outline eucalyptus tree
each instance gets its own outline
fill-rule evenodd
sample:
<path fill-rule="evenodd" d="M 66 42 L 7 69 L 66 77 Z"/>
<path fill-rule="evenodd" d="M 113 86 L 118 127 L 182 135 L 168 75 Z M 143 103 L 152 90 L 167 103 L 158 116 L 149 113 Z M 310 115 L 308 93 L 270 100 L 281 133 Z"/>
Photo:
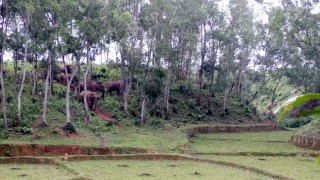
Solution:
<path fill-rule="evenodd" d="M 4 79 L 4 65 L 3 67 L 4 60 L 5 42 L 7 37 L 8 17 L 8 1 L 6 0 L 1 0 L 0 3 L 0 13 L 1 17 L 0 36 L 0 78 L 1 98 L 0 97 L 1 102 L 1 107 L 2 111 L 3 125 L 5 132 L 6 133 L 8 133 L 8 125 L 7 114 L 6 99 L 6 95 Z"/>
<path fill-rule="evenodd" d="M 112 34 L 111 38 L 114 42 L 118 48 L 120 52 L 121 65 L 120 67 L 121 71 L 120 100 L 122 108 L 126 114 L 128 111 L 128 96 L 130 91 L 131 85 L 131 80 L 134 74 L 134 62 L 130 56 L 130 52 L 133 52 L 137 43 L 138 39 L 137 32 L 138 28 L 136 23 L 133 21 L 138 17 L 134 17 L 132 13 L 138 11 L 135 7 L 135 3 L 130 4 L 129 1 L 110 0 L 108 4 L 108 18 L 110 19 L 111 29 L 111 34 Z M 130 66 L 131 77 L 128 77 L 126 70 L 126 66 Z"/>
<path fill-rule="evenodd" d="M 76 74 L 78 69 L 73 67 L 72 75 L 68 74 L 66 63 L 66 55 L 70 55 L 78 59 L 80 54 L 77 51 L 79 45 L 77 39 L 72 36 L 73 32 L 73 21 L 77 15 L 78 1 L 69 1 L 60 1 L 59 6 L 56 12 L 60 18 L 59 18 L 57 23 L 59 28 L 57 36 L 57 40 L 58 46 L 57 44 L 58 54 L 60 55 L 63 62 L 64 70 L 66 77 L 67 83 L 65 101 L 66 124 L 65 127 L 69 126 L 71 123 L 70 100 L 71 85 Z"/>
<path fill-rule="evenodd" d="M 35 10 L 33 7 L 32 1 L 28 1 L 22 2 L 19 1 L 19 3 L 17 3 L 18 12 L 22 20 L 23 26 L 23 31 L 22 29 L 24 45 L 23 49 L 24 49 L 22 64 L 22 70 L 23 72 L 19 90 L 17 94 L 17 113 L 16 122 L 17 126 L 22 126 L 21 109 L 22 100 L 21 100 L 26 78 L 26 70 L 27 72 L 26 66 L 28 55 L 28 48 L 30 40 L 29 34 L 29 30 L 30 18 L 34 12 Z M 19 23 L 15 25 L 19 25 Z"/>
<path fill-rule="evenodd" d="M 78 54 L 77 62 L 83 75 L 84 91 L 88 90 L 87 89 L 87 77 L 89 70 L 91 66 L 91 62 L 96 55 L 96 51 L 99 47 L 97 46 L 99 43 L 105 27 L 107 22 L 105 18 L 105 4 L 101 0 L 97 0 L 89 1 L 83 0 L 79 2 L 78 10 L 79 12 L 78 16 L 74 19 L 75 23 L 74 22 L 75 28 L 75 35 L 74 37 L 78 43 L 77 56 Z M 90 122 L 88 111 L 88 106 L 86 96 L 84 97 L 85 111 L 85 122 Z M 85 54 L 86 62 L 86 70 L 80 65 L 80 58 Z"/>
<path fill-rule="evenodd" d="M 57 57 L 57 45 L 56 38 L 58 30 L 58 15 L 56 12 L 59 6 L 56 0 L 51 1 L 47 0 L 43 1 L 39 1 L 33 0 L 33 5 L 36 10 L 33 15 L 31 19 L 31 23 L 32 25 L 30 30 L 30 35 L 34 41 L 38 46 L 38 48 L 45 50 L 39 51 L 45 53 L 41 55 L 46 59 L 46 76 L 44 84 L 43 98 L 42 105 L 42 117 L 41 119 L 43 124 L 46 124 L 47 120 L 47 109 L 49 89 L 50 87 L 50 93 L 54 92 L 53 91 L 52 86 L 53 80 L 53 76 L 52 65 Z"/>
<path fill-rule="evenodd" d="M 254 27 L 253 20 L 253 14 L 252 10 L 248 6 L 248 2 L 245 0 L 235 1 L 231 0 L 229 4 L 230 17 L 228 20 L 230 26 L 225 34 L 225 42 L 223 47 L 222 56 L 219 63 L 221 67 L 221 71 L 223 79 L 222 82 L 224 98 L 223 102 L 223 113 L 227 112 L 227 104 L 228 98 L 235 88 L 237 97 L 241 102 L 242 96 L 242 91 L 244 75 L 247 70 L 254 47 L 254 35 L 253 31 Z"/>
<path fill-rule="evenodd" d="M 209 66 L 209 73 L 210 85 L 209 89 L 208 106 L 208 114 L 212 114 L 212 103 L 214 95 L 214 81 L 215 83 L 214 77 L 217 67 L 216 67 L 219 59 L 219 55 L 223 51 L 222 49 L 224 44 L 227 43 L 226 38 L 226 34 L 228 33 L 230 26 L 227 21 L 228 20 L 224 17 L 227 17 L 227 13 L 219 9 L 217 2 L 213 1 L 208 1 L 207 4 L 206 12 L 208 15 L 207 23 L 208 29 L 208 39 L 209 43 L 208 52 L 208 60 L 206 64 Z"/>
<path fill-rule="evenodd" d="M 296 86 L 301 92 L 320 92 L 320 60 L 320 50 L 319 46 L 320 38 L 320 29 L 319 24 L 320 20 L 319 16 L 319 12 L 313 10 L 314 5 L 316 5 L 316 1 L 290 1 L 282 1 L 282 7 L 274 8 L 269 15 L 271 20 L 270 25 L 270 33 L 274 38 L 274 42 L 281 42 L 280 51 L 275 55 L 284 57 L 283 60 L 289 66 L 283 70 L 285 70 L 285 75 L 289 78 L 290 82 Z"/>

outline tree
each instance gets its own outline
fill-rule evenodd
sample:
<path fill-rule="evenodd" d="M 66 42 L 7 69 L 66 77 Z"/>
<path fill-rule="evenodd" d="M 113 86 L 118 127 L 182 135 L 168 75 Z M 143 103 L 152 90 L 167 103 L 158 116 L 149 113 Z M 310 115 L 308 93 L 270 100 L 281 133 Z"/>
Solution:
<path fill-rule="evenodd" d="M 17 94 L 17 122 L 16 122 L 18 126 L 22 126 L 21 109 L 22 99 L 22 95 L 24 88 L 26 76 L 26 66 L 28 54 L 29 38 L 29 30 L 30 18 L 32 14 L 33 9 L 32 7 L 32 3 L 31 3 L 27 1 L 21 6 L 21 10 L 20 15 L 21 16 L 23 20 L 24 30 L 24 38 L 23 36 L 24 42 L 24 51 L 22 64 L 22 68 L 23 72 L 19 90 Z"/>
<path fill-rule="evenodd" d="M 0 77 L 1 99 L 0 97 L 1 103 L 2 114 L 3 120 L 3 124 L 5 132 L 6 133 L 8 133 L 8 125 L 7 114 L 6 99 L 6 95 L 4 79 L 4 70 L 3 65 L 4 59 L 5 43 L 7 34 L 8 12 L 8 1 L 6 0 L 2 0 L 0 4 L 1 24 L 0 35 L 1 39 L 0 44 Z"/>

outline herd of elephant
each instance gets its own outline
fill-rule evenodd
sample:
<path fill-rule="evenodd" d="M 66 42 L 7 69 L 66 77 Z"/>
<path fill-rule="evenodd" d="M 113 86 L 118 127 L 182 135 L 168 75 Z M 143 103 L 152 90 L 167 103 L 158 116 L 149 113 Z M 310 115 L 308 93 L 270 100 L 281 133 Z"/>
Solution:
<path fill-rule="evenodd" d="M 102 99 L 104 99 L 105 93 L 112 95 L 112 92 L 116 91 L 119 97 L 121 85 L 121 80 L 112 81 L 108 82 L 106 86 L 105 86 L 103 82 L 99 81 L 90 80 L 86 82 L 87 86 L 86 91 L 84 90 L 85 85 L 83 81 L 79 83 L 78 79 L 75 75 L 71 83 L 71 90 L 76 92 L 77 94 L 77 98 L 79 102 L 84 103 L 84 97 L 86 97 L 87 102 L 89 110 L 95 111 L 96 109 L 97 104 L 98 100 L 98 92 L 102 92 Z M 59 83 L 65 86 L 67 86 L 68 78 L 71 79 L 72 74 L 73 70 L 73 66 L 71 65 L 66 65 L 66 71 L 65 68 L 60 68 L 60 74 L 58 75 L 58 79 L 57 79 Z"/>

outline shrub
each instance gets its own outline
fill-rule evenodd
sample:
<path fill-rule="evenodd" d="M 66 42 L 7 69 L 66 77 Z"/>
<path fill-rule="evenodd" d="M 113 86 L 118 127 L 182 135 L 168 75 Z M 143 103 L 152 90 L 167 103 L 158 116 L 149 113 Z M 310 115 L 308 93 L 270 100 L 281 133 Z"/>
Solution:
<path fill-rule="evenodd" d="M 63 130 L 69 133 L 76 133 L 76 129 L 74 125 L 73 127 L 73 124 L 69 122 L 67 123 L 66 124 L 63 128 Z"/>

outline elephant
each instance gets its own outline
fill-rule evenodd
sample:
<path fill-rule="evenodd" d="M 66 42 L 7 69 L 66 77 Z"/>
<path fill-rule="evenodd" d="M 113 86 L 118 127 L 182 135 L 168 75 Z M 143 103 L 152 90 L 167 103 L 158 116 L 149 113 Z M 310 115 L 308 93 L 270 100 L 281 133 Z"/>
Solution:
<path fill-rule="evenodd" d="M 89 81 L 85 82 L 87 83 L 87 90 L 94 92 L 102 92 L 102 99 L 104 99 L 105 90 L 105 86 L 104 86 L 103 82 L 99 81 Z M 77 90 L 80 90 L 77 92 L 81 92 L 84 91 L 84 84 L 82 81 L 79 85 L 79 88 L 81 88 Z"/>
<path fill-rule="evenodd" d="M 78 101 L 82 103 L 84 103 L 84 98 L 86 95 L 86 99 L 87 101 L 88 107 L 91 111 L 95 111 L 96 109 L 98 98 L 97 94 L 98 93 L 94 92 L 87 90 L 88 91 L 83 91 L 79 93 L 78 97 Z"/>
<path fill-rule="evenodd" d="M 110 81 L 107 85 L 107 94 L 109 93 L 111 95 L 113 91 L 116 91 L 119 97 L 120 94 L 121 84 L 122 81 L 121 80 L 117 80 L 115 81 Z"/>
<path fill-rule="evenodd" d="M 70 79 L 72 75 L 70 74 L 66 75 L 65 73 L 60 73 L 58 78 L 58 82 L 63 85 L 66 86 L 67 86 L 67 78 L 68 78 Z M 77 77 L 75 75 L 73 79 L 72 80 L 72 84 L 71 82 L 72 86 L 71 84 L 71 89 L 75 89 L 74 88 L 76 85 L 78 81 Z"/>
<path fill-rule="evenodd" d="M 73 65 L 69 65 L 71 64 L 67 65 L 66 66 L 68 75 L 69 73 L 70 75 L 73 71 Z M 60 68 L 60 73 L 65 73 L 65 68 L 63 67 Z"/>

